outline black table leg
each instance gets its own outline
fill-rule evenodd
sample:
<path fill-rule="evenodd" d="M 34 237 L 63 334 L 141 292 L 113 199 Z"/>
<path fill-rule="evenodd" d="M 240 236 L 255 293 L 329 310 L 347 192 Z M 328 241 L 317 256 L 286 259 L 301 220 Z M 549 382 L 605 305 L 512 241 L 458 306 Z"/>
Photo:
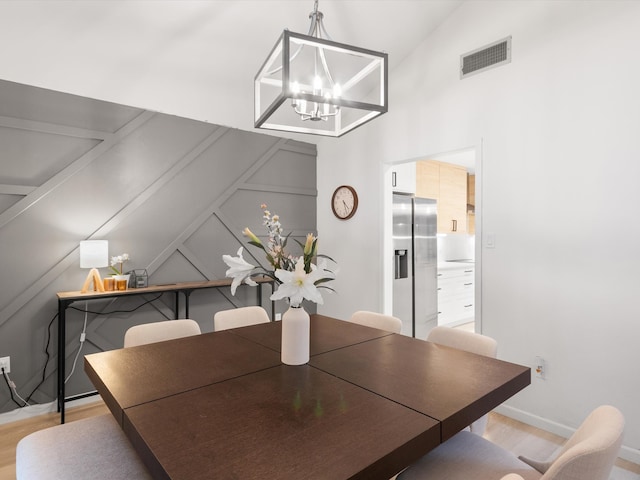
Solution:
<path fill-rule="evenodd" d="M 58 347 L 57 351 L 58 355 L 57 366 L 57 408 L 60 413 L 60 419 L 62 425 L 65 421 L 65 384 L 66 356 L 66 309 L 69 303 L 59 299 L 58 304 Z"/>
<path fill-rule="evenodd" d="M 189 313 L 189 298 L 192 292 L 192 290 L 183 290 L 183 293 L 185 297 L 185 318 L 190 318 Z"/>

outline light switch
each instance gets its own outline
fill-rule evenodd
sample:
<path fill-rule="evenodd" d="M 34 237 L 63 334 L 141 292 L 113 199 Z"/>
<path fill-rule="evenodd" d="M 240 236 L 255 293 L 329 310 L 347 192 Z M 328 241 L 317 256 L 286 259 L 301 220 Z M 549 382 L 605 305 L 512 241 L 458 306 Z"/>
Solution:
<path fill-rule="evenodd" d="M 487 233 L 486 237 L 485 238 L 485 247 L 488 248 L 495 248 L 495 234 L 493 233 Z"/>

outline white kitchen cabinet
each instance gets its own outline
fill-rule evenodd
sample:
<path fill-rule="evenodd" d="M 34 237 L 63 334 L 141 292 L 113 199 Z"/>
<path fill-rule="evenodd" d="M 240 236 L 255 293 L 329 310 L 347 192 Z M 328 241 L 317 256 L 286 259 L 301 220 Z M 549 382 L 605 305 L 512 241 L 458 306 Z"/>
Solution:
<path fill-rule="evenodd" d="M 439 265 L 438 272 L 438 325 L 455 326 L 473 321 L 475 316 L 474 303 L 474 264 L 463 262 L 448 262 Z"/>
<path fill-rule="evenodd" d="M 408 163 L 392 165 L 392 187 L 394 192 L 407 193 L 416 194 L 416 162 L 410 162 Z"/>

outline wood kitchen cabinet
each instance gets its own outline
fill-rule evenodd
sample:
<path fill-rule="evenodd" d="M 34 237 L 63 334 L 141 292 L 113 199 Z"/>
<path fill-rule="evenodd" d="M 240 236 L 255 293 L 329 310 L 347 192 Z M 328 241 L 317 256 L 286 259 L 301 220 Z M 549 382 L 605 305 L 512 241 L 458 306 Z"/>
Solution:
<path fill-rule="evenodd" d="M 435 198 L 438 202 L 437 225 L 437 232 L 444 234 L 460 233 L 467 234 L 467 171 L 464 167 L 437 161 L 427 160 L 416 162 L 416 193 L 417 197 Z"/>
<path fill-rule="evenodd" d="M 438 200 L 438 209 L 439 207 L 440 185 L 439 162 L 431 161 L 418 161 L 416 164 L 416 196 L 424 198 L 430 198 Z"/>
<path fill-rule="evenodd" d="M 475 234 L 475 175 L 468 174 L 467 179 L 467 233 L 471 234 Z"/>

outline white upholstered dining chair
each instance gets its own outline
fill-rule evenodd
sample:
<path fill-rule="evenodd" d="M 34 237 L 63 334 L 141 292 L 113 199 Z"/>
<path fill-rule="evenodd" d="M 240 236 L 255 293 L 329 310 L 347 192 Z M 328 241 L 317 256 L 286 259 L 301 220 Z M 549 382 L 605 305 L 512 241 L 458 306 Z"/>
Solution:
<path fill-rule="evenodd" d="M 350 321 L 351 322 L 370 327 L 388 331 L 394 333 L 400 333 L 403 324 L 399 318 L 370 311 L 357 311 L 351 315 Z"/>
<path fill-rule="evenodd" d="M 151 476 L 122 430 L 110 413 L 58 425 L 31 433 L 18 442 L 16 450 L 16 480 L 58 480 L 62 478 L 90 478 L 94 480 L 151 480 Z M 124 348 L 200 334 L 200 327 L 196 321 L 189 319 L 183 319 L 148 323 L 131 327 L 124 333 Z"/>
<path fill-rule="evenodd" d="M 19 441 L 16 451 L 16 480 L 55 480 L 72 479 L 113 480 L 151 480 L 151 476 L 133 448 L 124 433 L 111 414 L 105 414 L 71 422 L 41 430 L 28 435 Z M 128 329 L 124 338 L 124 346 L 129 347 L 200 334 L 200 327 L 194 320 L 188 319 L 155 322 L 133 326 Z"/>
<path fill-rule="evenodd" d="M 125 332 L 124 343 L 125 348 L 168 340 L 200 334 L 201 330 L 198 323 L 191 319 L 176 319 L 149 323 L 132 326 Z"/>
<path fill-rule="evenodd" d="M 442 326 L 436 326 L 428 333 L 427 341 L 485 356 L 495 358 L 497 354 L 497 344 L 496 340 L 488 336 L 475 333 L 464 330 Z"/>
<path fill-rule="evenodd" d="M 218 331 L 252 325 L 262 323 L 266 323 L 270 321 L 269 315 L 263 307 L 257 306 L 246 306 L 227 310 L 219 311 L 214 314 L 214 331 Z"/>
<path fill-rule="evenodd" d="M 497 357 L 497 343 L 495 339 L 487 336 L 467 331 L 443 326 L 435 326 L 429 333 L 427 337 L 427 341 L 450 347 L 493 358 Z M 470 431 L 479 435 L 483 435 L 488 421 L 488 416 L 484 415 L 469 426 Z"/>
<path fill-rule="evenodd" d="M 19 441 L 16 450 L 16 480 L 54 480 L 77 479 L 108 480 L 151 480 L 152 478 L 122 430 L 111 414 L 103 414 L 47 428 L 30 434 Z"/>
<path fill-rule="evenodd" d="M 462 431 L 436 448 L 397 476 L 397 480 L 588 480 L 607 480 L 622 443 L 624 428 L 624 417 L 618 409 L 612 406 L 604 405 L 591 412 L 578 429 L 551 460 L 542 462 L 516 456 L 484 438 L 466 431 Z"/>

